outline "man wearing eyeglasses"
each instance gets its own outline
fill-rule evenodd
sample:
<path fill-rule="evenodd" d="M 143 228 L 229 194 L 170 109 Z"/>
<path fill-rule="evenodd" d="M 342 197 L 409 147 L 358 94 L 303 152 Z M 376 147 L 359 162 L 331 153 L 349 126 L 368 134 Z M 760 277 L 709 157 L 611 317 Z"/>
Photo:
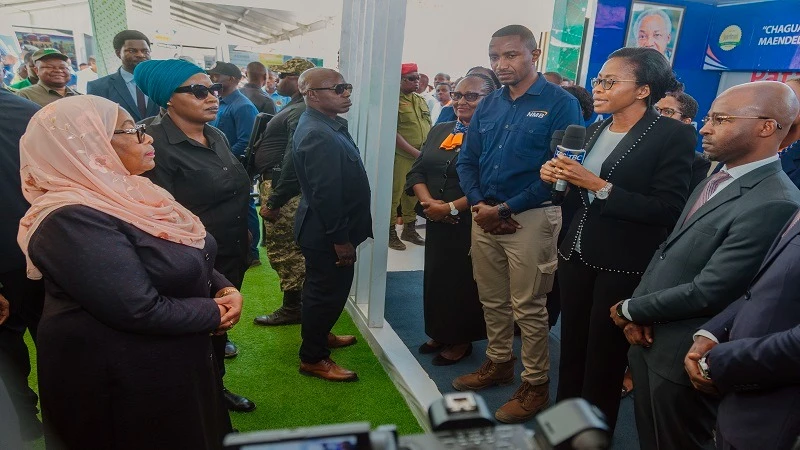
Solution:
<path fill-rule="evenodd" d="M 675 119 L 687 124 L 693 124 L 699 108 L 697 101 L 690 95 L 682 91 L 675 92 L 667 92 L 666 96 L 657 102 L 655 106 L 656 111 L 662 116 Z M 711 164 L 707 157 L 701 153 L 696 153 L 692 166 L 692 174 L 689 192 L 692 192 L 697 185 L 707 177 Z"/>
<path fill-rule="evenodd" d="M 306 106 L 299 91 L 298 78 L 305 71 L 315 67 L 313 63 L 303 58 L 293 58 L 278 66 L 273 66 L 272 70 L 279 74 L 278 93 L 292 99 L 267 125 L 254 157 L 256 167 L 263 180 L 260 186 L 261 202 L 260 214 L 265 219 L 265 241 L 270 263 L 279 276 L 283 298 L 281 306 L 271 314 L 255 317 L 254 324 L 268 326 L 287 325 L 301 323 L 301 294 L 305 277 L 305 264 L 303 256 L 294 239 L 294 221 L 300 199 L 300 190 L 291 154 L 292 138 L 301 115 L 305 112 Z"/>
<path fill-rule="evenodd" d="M 719 399 L 694 390 L 682 363 L 688 351 L 704 355 L 713 345 L 713 339 L 693 336 L 699 327 L 742 295 L 749 300 L 748 285 L 755 275 L 773 241 L 800 204 L 800 192 L 782 172 L 777 153 L 779 145 L 800 109 L 800 103 L 787 85 L 773 82 L 756 82 L 729 88 L 714 101 L 701 129 L 704 151 L 710 159 L 724 165 L 722 170 L 699 185 L 690 196 L 674 230 L 654 255 L 632 297 L 611 307 L 610 318 L 623 330 L 631 346 L 627 356 L 636 388 L 635 407 L 640 443 L 643 449 L 658 448 L 701 449 L 713 448 L 713 433 Z"/>
<path fill-rule="evenodd" d="M 39 79 L 38 83 L 20 90 L 16 94 L 42 106 L 44 106 L 57 100 L 66 97 L 80 94 L 67 86 L 71 76 L 67 62 L 69 58 L 55 49 L 50 48 L 37 50 L 32 56 L 32 60 L 35 65 L 35 71 Z"/>
<path fill-rule="evenodd" d="M 350 98 L 353 86 L 347 83 L 339 73 L 331 69 L 315 68 L 303 72 L 298 81 L 299 89 L 304 97 L 307 108 L 300 119 L 293 137 L 292 156 L 302 194 L 295 221 L 294 234 L 305 258 L 306 276 L 303 291 L 300 358 L 300 373 L 326 380 L 344 382 L 358 380 L 356 373 L 339 366 L 330 357 L 330 349 L 355 344 L 355 336 L 335 336 L 329 333 L 343 311 L 353 280 L 357 246 L 373 235 L 370 208 L 370 186 L 358 149 L 347 129 L 347 121 L 338 116 L 347 112 L 352 104 Z"/>
<path fill-rule="evenodd" d="M 135 84 L 133 74 L 137 64 L 151 59 L 150 42 L 147 36 L 138 30 L 124 30 L 113 37 L 113 45 L 116 55 L 121 61 L 121 67 L 115 72 L 87 83 L 87 94 L 100 96 L 117 103 L 132 115 L 134 121 L 139 122 L 146 118 L 158 115 L 160 111 L 159 106 L 145 95 Z"/>

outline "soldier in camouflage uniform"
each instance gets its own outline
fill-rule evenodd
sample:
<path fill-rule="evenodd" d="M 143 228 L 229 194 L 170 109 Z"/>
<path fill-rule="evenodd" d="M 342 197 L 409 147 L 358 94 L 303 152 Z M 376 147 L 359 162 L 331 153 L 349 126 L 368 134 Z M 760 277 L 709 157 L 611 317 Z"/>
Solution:
<path fill-rule="evenodd" d="M 300 117 L 306 107 L 297 85 L 298 77 L 303 71 L 315 67 L 313 63 L 301 58 L 293 58 L 278 66 L 274 66 L 270 69 L 279 74 L 280 79 L 277 90 L 280 95 L 291 97 L 291 101 L 268 123 L 255 154 L 255 166 L 262 175 L 263 181 L 260 186 L 261 206 L 260 214 L 264 218 L 266 233 L 265 240 L 270 264 L 279 276 L 283 299 L 283 305 L 271 314 L 255 317 L 254 324 L 269 326 L 295 324 L 301 321 L 301 294 L 305 276 L 305 262 L 302 254 L 294 239 L 294 220 L 300 198 L 300 187 L 296 177 L 291 152 L 292 137 Z"/>

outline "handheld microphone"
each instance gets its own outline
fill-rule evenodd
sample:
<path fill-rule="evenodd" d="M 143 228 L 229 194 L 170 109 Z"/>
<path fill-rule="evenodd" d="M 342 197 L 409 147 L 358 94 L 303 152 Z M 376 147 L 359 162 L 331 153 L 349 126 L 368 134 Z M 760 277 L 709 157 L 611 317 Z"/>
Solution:
<path fill-rule="evenodd" d="M 578 125 L 569 125 L 565 131 L 561 144 L 557 145 L 555 155 L 563 155 L 577 161 L 582 164 L 586 151 L 582 149 L 586 132 L 586 127 Z M 553 190 L 559 192 L 565 192 L 568 184 L 567 180 L 558 180 L 554 185 Z"/>

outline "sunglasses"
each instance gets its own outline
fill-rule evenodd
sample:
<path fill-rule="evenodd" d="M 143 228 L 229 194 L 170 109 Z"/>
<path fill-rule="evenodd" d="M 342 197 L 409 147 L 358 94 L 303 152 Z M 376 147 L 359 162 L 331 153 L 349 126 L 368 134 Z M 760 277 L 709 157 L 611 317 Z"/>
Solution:
<path fill-rule="evenodd" d="M 128 134 L 130 135 L 135 134 L 138 140 L 139 144 L 143 144 L 145 139 L 146 133 L 146 125 L 144 124 L 134 126 L 136 127 L 129 129 L 122 129 L 114 130 L 113 134 L 117 135 L 118 134 Z"/>
<path fill-rule="evenodd" d="M 468 92 L 463 94 L 458 92 L 453 91 L 449 94 L 451 99 L 454 101 L 458 101 L 463 98 L 469 102 L 473 102 L 477 101 L 481 97 L 486 96 L 486 94 L 482 94 L 473 92 Z"/>
<path fill-rule="evenodd" d="M 325 90 L 333 90 L 337 95 L 341 95 L 346 92 L 352 93 L 353 89 L 352 84 L 346 83 L 338 84 L 332 87 L 320 88 L 309 88 L 308 90 L 314 91 Z"/>
<path fill-rule="evenodd" d="M 293 76 L 298 76 L 298 74 L 290 73 L 279 73 L 278 76 L 279 79 L 284 79 Z"/>
<path fill-rule="evenodd" d="M 194 84 L 187 86 L 182 86 L 177 88 L 172 92 L 177 93 L 192 93 L 197 99 L 202 100 L 208 97 L 209 93 L 215 97 L 219 97 L 223 88 L 222 84 L 216 83 L 210 86 L 206 86 L 201 84 Z"/>
<path fill-rule="evenodd" d="M 404 77 L 401 77 L 405 80 L 411 82 L 415 82 L 420 80 L 420 76 L 418 75 L 414 76 Z"/>

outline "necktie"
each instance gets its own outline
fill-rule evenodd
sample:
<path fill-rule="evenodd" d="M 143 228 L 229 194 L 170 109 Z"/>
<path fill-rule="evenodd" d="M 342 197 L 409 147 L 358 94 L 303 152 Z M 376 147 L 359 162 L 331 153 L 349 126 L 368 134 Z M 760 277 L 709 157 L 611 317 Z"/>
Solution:
<path fill-rule="evenodd" d="M 794 216 L 788 227 L 786 229 L 780 238 L 784 238 L 795 225 L 799 222 L 800 222 L 800 211 L 798 211 Z"/>
<path fill-rule="evenodd" d="M 140 115 L 140 118 L 143 119 L 147 117 L 147 112 L 146 101 L 144 93 L 140 90 L 138 86 L 136 88 L 138 110 Z"/>
<path fill-rule="evenodd" d="M 725 181 L 732 178 L 730 174 L 724 170 L 721 170 L 712 176 L 699 197 L 688 213 L 684 221 L 684 225 L 697 210 L 707 202 L 720 184 Z"/>

